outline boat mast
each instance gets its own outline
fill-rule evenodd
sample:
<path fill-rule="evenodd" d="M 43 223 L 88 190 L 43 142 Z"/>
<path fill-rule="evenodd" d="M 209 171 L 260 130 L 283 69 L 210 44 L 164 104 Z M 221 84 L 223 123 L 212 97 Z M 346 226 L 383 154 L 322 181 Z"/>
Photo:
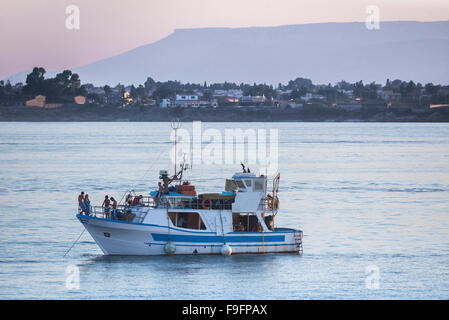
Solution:
<path fill-rule="evenodd" d="M 174 131 L 175 129 L 175 147 L 174 164 L 174 173 L 176 176 L 177 170 L 177 130 L 181 127 L 181 123 L 179 119 L 175 119 L 171 121 L 171 126 Z"/>

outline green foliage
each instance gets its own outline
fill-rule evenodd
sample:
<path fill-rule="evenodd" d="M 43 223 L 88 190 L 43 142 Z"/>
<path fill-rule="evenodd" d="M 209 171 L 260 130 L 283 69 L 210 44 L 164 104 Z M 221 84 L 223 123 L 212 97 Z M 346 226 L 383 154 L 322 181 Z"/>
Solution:
<path fill-rule="evenodd" d="M 353 91 L 354 89 L 354 96 L 366 100 L 376 100 L 377 98 L 377 90 L 378 90 L 380 86 L 375 84 L 374 82 L 368 85 L 364 85 L 363 82 L 364 81 L 360 81 L 355 84 Z"/>
<path fill-rule="evenodd" d="M 106 99 L 106 103 L 110 102 L 109 101 L 110 96 L 112 92 L 112 90 L 110 86 L 109 85 L 105 85 L 103 88 L 105 95 Z"/>
<path fill-rule="evenodd" d="M 299 100 L 301 96 L 305 95 L 307 93 L 307 89 L 303 87 L 301 87 L 301 88 L 293 90 L 290 95 L 288 99 Z"/>
<path fill-rule="evenodd" d="M 23 92 L 27 94 L 38 94 L 43 92 L 45 88 L 44 81 L 45 83 L 44 75 L 46 72 L 44 68 L 40 67 L 35 67 L 31 73 L 27 75 L 26 82 L 26 84 L 23 89 Z"/>
<path fill-rule="evenodd" d="M 163 99 L 172 97 L 175 95 L 176 91 L 168 86 L 168 85 L 166 86 L 164 85 L 155 90 L 152 95 L 153 97 L 154 98 L 159 99 Z"/>
<path fill-rule="evenodd" d="M 63 72 L 59 73 L 53 78 L 44 79 L 46 78 L 44 76 L 46 72 L 44 68 L 40 67 L 35 67 L 31 73 L 27 75 L 26 84 L 23 88 L 23 94 L 34 95 L 42 94 L 52 99 L 61 99 L 65 97 L 72 98 L 77 95 L 87 95 L 87 90 L 86 86 L 81 86 L 81 82 L 79 75 L 69 70 L 64 70 Z"/>
<path fill-rule="evenodd" d="M 4 82 L 2 79 L 0 82 L 0 100 L 4 98 L 5 94 L 4 89 Z"/>
<path fill-rule="evenodd" d="M 149 92 L 149 91 L 154 89 L 156 84 L 155 80 L 153 78 L 149 77 L 148 77 L 144 84 L 145 89 Z"/>
<path fill-rule="evenodd" d="M 269 99 L 275 96 L 276 92 L 271 85 L 269 86 L 265 84 L 254 84 L 254 85 L 246 89 L 243 94 L 246 96 L 260 96 L 264 95 L 265 97 Z"/>
<path fill-rule="evenodd" d="M 314 88 L 314 86 L 311 80 L 310 79 L 302 78 L 299 77 L 294 80 L 290 80 L 285 88 L 286 89 L 294 90 L 297 89 L 303 89 L 310 90 Z"/>

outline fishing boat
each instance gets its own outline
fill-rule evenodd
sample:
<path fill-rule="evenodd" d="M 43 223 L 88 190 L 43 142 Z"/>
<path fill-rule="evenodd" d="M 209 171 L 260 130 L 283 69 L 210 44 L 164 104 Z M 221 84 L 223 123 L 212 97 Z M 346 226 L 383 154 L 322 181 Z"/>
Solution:
<path fill-rule="evenodd" d="M 272 180 L 272 192 L 268 193 L 268 176 L 247 172 L 243 164 L 243 172 L 237 172 L 229 179 L 225 179 L 224 190 L 216 193 L 198 193 L 194 185 L 181 177 L 187 166 L 180 164 L 180 171 L 171 176 L 169 170 L 161 170 L 159 188 L 145 195 L 138 195 L 133 192 L 127 192 L 115 209 L 110 212 L 102 206 L 92 206 L 87 214 L 80 207 L 77 217 L 101 249 L 105 255 L 215 255 L 285 253 L 302 253 L 303 231 L 295 229 L 275 227 L 275 218 L 279 208 L 278 192 L 280 177 L 278 173 Z"/>

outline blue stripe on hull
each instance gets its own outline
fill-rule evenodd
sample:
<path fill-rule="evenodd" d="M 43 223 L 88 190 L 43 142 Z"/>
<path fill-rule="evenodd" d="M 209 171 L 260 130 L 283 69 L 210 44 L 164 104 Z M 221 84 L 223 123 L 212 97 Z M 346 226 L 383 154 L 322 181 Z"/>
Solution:
<path fill-rule="evenodd" d="M 262 244 L 234 244 L 231 246 L 236 247 L 241 247 L 239 246 L 247 247 L 251 247 L 255 246 L 262 247 Z M 295 245 L 295 243 L 282 243 L 278 244 L 264 244 L 264 246 L 288 246 Z M 178 246 L 198 247 L 199 247 L 203 246 L 203 244 L 175 244 Z M 219 244 L 207 244 L 204 246 L 212 247 L 219 247 L 223 246 L 223 243 Z M 165 243 L 146 242 L 145 244 L 150 245 L 163 245 L 167 244 Z"/>
<path fill-rule="evenodd" d="M 173 234 L 169 236 L 168 234 L 162 234 L 152 233 L 153 239 L 156 241 L 168 241 L 168 238 L 174 242 L 200 243 L 224 243 L 222 242 L 231 243 L 245 243 L 280 242 L 285 242 L 285 235 L 268 236 L 264 236 L 259 235 L 255 236 L 210 236 L 188 235 L 181 235 Z"/>

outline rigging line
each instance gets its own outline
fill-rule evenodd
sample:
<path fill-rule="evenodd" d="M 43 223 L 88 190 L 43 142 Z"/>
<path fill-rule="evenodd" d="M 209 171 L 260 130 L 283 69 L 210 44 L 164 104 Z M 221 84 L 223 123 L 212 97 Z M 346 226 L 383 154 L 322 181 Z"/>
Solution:
<path fill-rule="evenodd" d="M 163 153 L 167 151 L 166 149 L 162 149 L 157 158 L 150 167 L 144 174 L 142 177 L 143 178 L 147 175 L 150 170 L 152 170 L 156 163 L 160 158 Z"/>
<path fill-rule="evenodd" d="M 155 161 L 154 160 L 151 166 L 150 166 L 142 176 L 141 179 L 144 179 L 150 171 L 151 170 L 153 169 L 157 161 L 161 158 L 162 154 L 166 152 L 167 151 L 166 149 L 162 149 L 159 154 Z M 133 188 L 130 190 L 134 189 L 134 186 L 130 187 Z"/>
<path fill-rule="evenodd" d="M 64 255 L 63 257 L 65 257 L 71 250 L 81 237 L 83 233 L 84 233 L 86 229 L 84 228 L 80 235 L 79 236 L 69 249 Z"/>

